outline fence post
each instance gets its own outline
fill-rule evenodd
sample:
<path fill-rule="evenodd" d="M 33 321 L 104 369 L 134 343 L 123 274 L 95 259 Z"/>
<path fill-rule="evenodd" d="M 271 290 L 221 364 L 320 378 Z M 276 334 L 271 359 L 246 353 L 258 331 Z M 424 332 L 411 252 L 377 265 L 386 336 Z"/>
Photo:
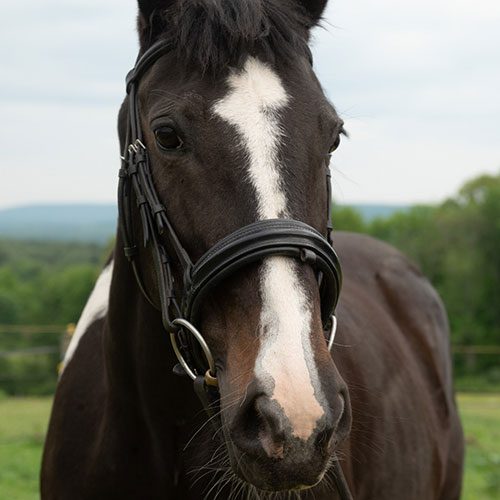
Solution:
<path fill-rule="evenodd" d="M 68 323 L 64 331 L 61 336 L 60 345 L 60 361 L 57 366 L 57 372 L 59 376 L 64 368 L 63 363 L 64 357 L 72 337 L 75 331 L 76 326 L 75 323 Z"/>

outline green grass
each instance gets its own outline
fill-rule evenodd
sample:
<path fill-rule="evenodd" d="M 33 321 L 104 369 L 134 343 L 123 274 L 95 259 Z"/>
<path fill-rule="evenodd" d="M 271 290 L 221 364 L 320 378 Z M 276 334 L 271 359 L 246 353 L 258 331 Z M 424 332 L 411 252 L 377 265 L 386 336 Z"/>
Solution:
<path fill-rule="evenodd" d="M 51 398 L 8 398 L 0 400 L 0 498 L 12 500 L 29 500 L 39 498 L 38 473 L 40 467 L 41 453 L 51 405 Z"/>
<path fill-rule="evenodd" d="M 462 500 L 487 500 L 500 499 L 500 394 L 461 394 L 457 397 L 463 424 L 467 447 L 465 480 Z"/>
<path fill-rule="evenodd" d="M 51 398 L 0 398 L 0 499 L 17 500 L 29 500 L 38 498 L 38 477 L 44 433 L 47 425 L 50 410 Z M 463 500 L 500 500 L 500 394 L 460 394 L 458 400 L 465 431 L 467 446 L 466 470 Z"/>

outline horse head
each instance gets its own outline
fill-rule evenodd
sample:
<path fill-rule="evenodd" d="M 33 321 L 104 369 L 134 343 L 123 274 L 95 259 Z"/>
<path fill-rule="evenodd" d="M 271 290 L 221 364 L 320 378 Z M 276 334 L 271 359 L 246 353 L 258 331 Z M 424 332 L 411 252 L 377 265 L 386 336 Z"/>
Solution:
<path fill-rule="evenodd" d="M 311 29 L 319 22 L 327 1 L 299 0 L 139 0 L 139 34 L 142 54 L 161 39 L 171 44 L 172 49 L 163 53 L 142 75 L 136 98 L 143 145 L 147 148 L 154 188 L 181 245 L 194 263 L 225 236 L 249 224 L 270 219 L 295 219 L 327 235 L 328 179 L 326 173 L 330 156 L 338 146 L 344 125 L 324 94 L 312 67 L 308 43 Z M 217 372 L 220 411 L 216 417 L 233 472 L 243 480 L 262 490 L 290 490 L 310 487 L 322 480 L 340 443 L 349 433 L 351 414 L 347 389 L 330 354 L 325 337 L 317 274 L 308 261 L 274 254 L 240 268 L 211 289 L 200 306 L 197 325 L 213 355 Z M 156 271 L 148 252 L 138 258 L 146 290 L 157 297 Z M 127 145 L 128 106 L 124 105 L 120 114 L 120 134 L 123 147 Z M 175 283 L 183 283 L 183 267 L 174 258 L 172 270 Z M 171 243 L 165 236 L 165 247 L 171 250 Z"/>

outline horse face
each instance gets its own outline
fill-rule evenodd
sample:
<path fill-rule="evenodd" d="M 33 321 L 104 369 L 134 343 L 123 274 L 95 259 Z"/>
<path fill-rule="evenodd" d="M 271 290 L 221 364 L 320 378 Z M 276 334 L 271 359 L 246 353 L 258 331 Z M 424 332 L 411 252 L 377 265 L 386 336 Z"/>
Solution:
<path fill-rule="evenodd" d="M 202 73 L 195 65 L 181 66 L 177 54 L 164 55 L 142 80 L 139 95 L 142 126 L 151 161 L 155 184 L 177 234 L 194 261 L 225 235 L 256 220 L 276 218 L 296 218 L 326 234 L 327 181 L 325 163 L 331 150 L 337 145 L 342 123 L 322 92 L 305 53 L 300 53 L 284 62 L 256 46 L 255 50 L 241 53 L 233 65 L 224 70 Z M 350 424 L 350 407 L 346 388 L 328 351 L 321 323 L 318 285 L 311 267 L 291 259 L 277 256 L 266 258 L 262 263 L 249 266 L 228 279 L 215 290 L 203 306 L 199 326 L 216 358 L 221 397 L 221 423 L 227 450 L 234 472 L 247 482 L 265 490 L 286 490 L 310 487 L 322 479 L 336 446 L 347 435 Z M 304 2 L 300 14 L 320 15 L 325 2 Z M 153 287 L 155 271 L 150 266 L 145 278 Z M 300 37 L 307 38 L 307 27 L 297 22 Z M 154 16 L 142 16 L 142 24 Z M 282 1 L 284 8 L 296 3 Z M 248 7 L 260 3 L 240 2 Z M 280 1 L 274 0 L 271 4 L 278 8 Z M 148 261 L 140 263 L 147 270 Z"/>

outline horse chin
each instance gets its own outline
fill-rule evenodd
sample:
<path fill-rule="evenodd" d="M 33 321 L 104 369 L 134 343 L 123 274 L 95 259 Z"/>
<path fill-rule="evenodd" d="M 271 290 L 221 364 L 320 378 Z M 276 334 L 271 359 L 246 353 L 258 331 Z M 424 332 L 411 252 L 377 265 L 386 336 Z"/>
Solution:
<path fill-rule="evenodd" d="M 250 465 L 240 464 L 235 471 L 234 467 L 233 470 L 238 477 L 258 490 L 269 492 L 276 492 L 299 491 L 310 489 L 318 485 L 322 480 L 324 476 L 324 471 L 314 479 L 308 480 L 303 477 L 301 481 L 296 477 L 296 473 L 292 476 L 281 471 L 277 471 L 273 473 L 273 469 L 265 467 L 257 467 Z"/>
<path fill-rule="evenodd" d="M 228 453 L 232 470 L 235 475 L 244 482 L 255 488 L 264 492 L 276 492 L 299 491 L 307 490 L 316 486 L 322 481 L 328 468 L 329 460 L 325 459 L 323 463 L 314 465 L 294 464 L 292 460 L 271 460 L 267 461 L 255 460 L 238 451 L 231 442 L 227 443 Z"/>

